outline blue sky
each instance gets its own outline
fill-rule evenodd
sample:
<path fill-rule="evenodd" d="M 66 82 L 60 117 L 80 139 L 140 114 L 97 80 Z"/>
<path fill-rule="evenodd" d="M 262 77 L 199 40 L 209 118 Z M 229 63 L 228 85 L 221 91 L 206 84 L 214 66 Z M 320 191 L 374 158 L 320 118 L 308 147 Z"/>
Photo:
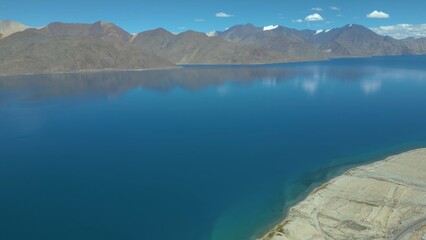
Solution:
<path fill-rule="evenodd" d="M 184 1 L 168 0 L 130 0 L 93 2 L 88 0 L 58 1 L 50 0 L 0 0 L 0 19 L 15 20 L 31 26 L 42 26 L 54 21 L 69 22 L 81 22 L 90 23 L 101 20 L 115 23 L 131 33 L 139 32 L 159 27 L 163 27 L 173 32 L 180 32 L 189 29 L 207 32 L 213 30 L 223 30 L 228 27 L 238 24 L 249 23 L 259 26 L 276 24 L 299 29 L 325 29 L 342 26 L 351 23 L 356 23 L 372 28 L 405 23 L 412 24 L 426 24 L 426 16 L 423 12 L 426 8 L 426 0 L 265 0 L 261 1 L 255 0 L 234 1 L 230 0 L 188 0 Z M 370 18 L 366 16 L 371 13 Z"/>

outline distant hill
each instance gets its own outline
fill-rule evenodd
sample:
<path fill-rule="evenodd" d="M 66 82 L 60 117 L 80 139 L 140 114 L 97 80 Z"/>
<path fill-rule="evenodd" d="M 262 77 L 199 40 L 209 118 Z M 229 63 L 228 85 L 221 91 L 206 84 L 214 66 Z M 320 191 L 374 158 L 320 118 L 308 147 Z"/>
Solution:
<path fill-rule="evenodd" d="M 218 36 L 230 42 L 250 44 L 263 47 L 269 50 L 284 54 L 288 59 L 297 60 L 322 60 L 327 58 L 326 54 L 320 51 L 316 46 L 309 43 L 308 38 L 305 32 L 280 26 L 276 26 L 270 29 L 266 28 L 256 27 L 250 23 L 245 25 L 239 25 L 232 27 L 225 31 L 216 33 Z"/>
<path fill-rule="evenodd" d="M 222 32 L 215 31 L 208 34 L 189 30 L 178 34 L 174 34 L 162 28 L 146 31 L 135 35 L 130 34 L 114 24 L 100 21 L 92 24 L 54 22 L 38 29 L 28 29 L 25 25 L 11 21 L 0 21 L 0 74 L 38 72 L 76 71 L 85 70 L 115 69 L 156 68 L 172 66 L 176 64 L 257 64 L 283 62 L 321 60 L 344 57 L 360 57 L 415 54 L 426 54 L 426 38 L 417 39 L 413 38 L 398 40 L 388 36 L 382 36 L 361 25 L 351 24 L 338 28 L 326 30 L 298 30 L 276 25 L 257 27 L 251 24 L 239 25 L 234 26 Z"/>
<path fill-rule="evenodd" d="M 153 52 L 178 64 L 189 63 L 218 63 L 222 64 L 235 63 L 266 63 L 277 62 L 322 60 L 341 57 L 360 57 L 394 55 L 415 54 L 426 54 L 425 41 L 420 39 L 397 40 L 387 36 L 382 36 L 361 25 L 352 24 L 328 30 L 298 30 L 279 26 L 257 27 L 251 24 L 234 26 L 222 32 L 217 31 L 207 34 L 189 31 L 175 35 L 161 28 L 140 33 L 131 39 L 132 44 Z"/>
<path fill-rule="evenodd" d="M 400 40 L 409 50 L 410 52 L 408 53 L 413 54 L 426 54 L 426 38 L 415 38 L 411 37 L 401 40 Z"/>
<path fill-rule="evenodd" d="M 131 36 L 132 35 L 114 24 L 100 21 L 92 24 L 70 23 L 65 23 L 55 22 L 50 24 L 45 27 L 40 29 L 41 32 L 47 35 L 52 36 L 60 36 L 83 37 L 92 37 L 107 40 L 128 42 Z"/>
<path fill-rule="evenodd" d="M 228 41 L 243 43 L 249 43 L 264 47 L 271 50 L 285 53 L 290 58 L 297 58 L 301 60 L 313 60 L 337 57 L 357 57 L 410 54 L 426 54 L 426 48 L 422 45 L 423 41 L 418 39 L 406 40 L 399 40 L 386 36 L 382 36 L 363 26 L 354 24 L 349 24 L 343 27 L 326 30 L 313 31 L 311 30 L 300 30 L 292 29 L 280 26 L 276 26 L 268 31 L 260 27 L 256 27 L 250 24 L 234 26 L 223 32 L 218 32 L 218 36 Z"/>
<path fill-rule="evenodd" d="M 136 69 L 157 68 L 174 66 L 173 63 L 154 54 L 129 44 L 115 41 L 103 40 L 94 37 L 86 36 L 52 36 L 48 35 L 42 31 L 34 29 L 28 29 L 24 31 L 16 33 L 0 41 L 0 74 L 38 73 L 45 72 L 70 72 L 86 70 L 121 69 Z"/>
<path fill-rule="evenodd" d="M 286 55 L 278 52 L 271 51 L 261 46 L 257 46 L 252 44 L 240 44 L 227 41 L 218 37 L 210 37 L 203 33 L 192 31 L 185 32 L 175 35 L 163 29 L 159 28 L 154 30 L 143 32 L 135 36 L 132 40 L 133 44 L 146 50 L 151 51 L 176 63 L 181 64 L 238 64 L 247 64 L 292 61 Z"/>
<path fill-rule="evenodd" d="M 0 20 L 0 39 L 8 36 L 14 33 L 22 31 L 29 28 L 29 27 L 21 23 L 13 21 L 5 20 Z"/>
<path fill-rule="evenodd" d="M 324 31 L 315 35 L 313 39 L 314 43 L 318 45 L 320 50 L 329 52 L 332 57 L 350 56 L 354 57 L 388 55 L 398 55 L 411 53 L 410 52 L 409 48 L 401 41 L 386 36 L 382 36 L 377 34 L 371 30 L 360 25 L 351 24 L 340 28 L 336 28 L 329 31 Z"/>

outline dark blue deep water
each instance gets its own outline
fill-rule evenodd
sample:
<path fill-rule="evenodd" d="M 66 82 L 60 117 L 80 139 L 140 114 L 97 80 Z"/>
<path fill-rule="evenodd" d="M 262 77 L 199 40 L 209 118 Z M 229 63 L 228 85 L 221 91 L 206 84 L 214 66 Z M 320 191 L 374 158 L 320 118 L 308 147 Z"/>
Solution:
<path fill-rule="evenodd" d="M 0 77 L 0 240 L 7 240 L 87 240 L 99 239 L 108 240 L 168 239 L 189 240 L 234 240 L 253 239 L 282 218 L 287 208 L 308 194 L 312 188 L 350 167 L 413 148 L 426 146 L 426 56 L 404 56 L 366 59 L 342 59 L 325 62 L 282 64 L 262 66 L 187 66 L 179 70 L 41 75 Z"/>

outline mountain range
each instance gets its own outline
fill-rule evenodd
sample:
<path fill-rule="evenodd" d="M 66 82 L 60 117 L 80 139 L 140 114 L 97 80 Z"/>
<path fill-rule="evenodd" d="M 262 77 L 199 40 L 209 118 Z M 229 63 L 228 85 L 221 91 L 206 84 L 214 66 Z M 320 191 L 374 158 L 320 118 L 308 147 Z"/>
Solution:
<path fill-rule="evenodd" d="M 93 24 L 67 23 L 56 22 L 40 28 L 32 28 L 20 23 L 9 21 L 0 21 L 0 74 L 40 73 L 45 72 L 71 72 L 87 70 L 160 68 L 173 67 L 177 64 L 257 64 L 302 61 L 325 60 L 332 58 L 419 54 L 426 54 L 426 38 L 410 38 L 399 40 L 386 36 L 382 36 L 363 26 L 352 24 L 328 30 L 299 30 L 278 26 L 257 27 L 251 24 L 233 26 L 225 31 L 207 35 L 201 32 L 191 31 L 175 34 L 161 28 L 147 31 L 132 35 L 114 24 L 99 21 Z"/>

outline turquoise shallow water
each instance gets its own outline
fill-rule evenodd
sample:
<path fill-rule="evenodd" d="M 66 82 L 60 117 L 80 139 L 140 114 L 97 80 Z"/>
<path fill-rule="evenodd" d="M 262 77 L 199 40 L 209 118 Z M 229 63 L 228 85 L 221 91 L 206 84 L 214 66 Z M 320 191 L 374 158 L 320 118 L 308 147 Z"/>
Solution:
<path fill-rule="evenodd" d="M 253 239 L 282 218 L 287 208 L 305 196 L 312 188 L 352 166 L 380 159 L 391 154 L 426 145 L 426 56 L 404 56 L 366 59 L 344 59 L 325 62 L 282 64 L 259 66 L 187 66 L 180 70 L 40 75 L 0 77 L 0 239 L 187 239 L 203 240 Z"/>

